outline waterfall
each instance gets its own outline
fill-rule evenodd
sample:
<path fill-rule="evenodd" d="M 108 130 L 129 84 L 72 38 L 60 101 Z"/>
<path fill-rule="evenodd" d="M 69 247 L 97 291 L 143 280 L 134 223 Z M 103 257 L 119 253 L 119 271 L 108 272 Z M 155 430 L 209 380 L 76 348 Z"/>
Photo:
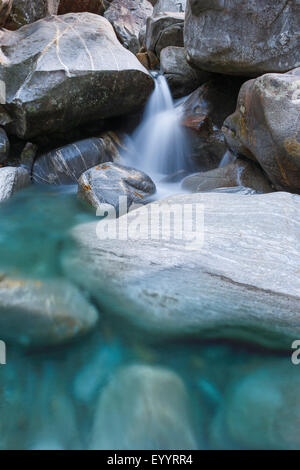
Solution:
<path fill-rule="evenodd" d="M 188 169 L 189 146 L 185 131 L 181 123 L 182 115 L 179 107 L 175 106 L 165 77 L 158 74 L 155 78 L 155 88 L 146 106 L 142 122 L 133 134 L 126 142 L 127 150 L 124 156 L 124 163 L 129 166 L 139 169 L 150 175 L 157 185 L 164 177 L 177 173 L 181 170 Z"/>

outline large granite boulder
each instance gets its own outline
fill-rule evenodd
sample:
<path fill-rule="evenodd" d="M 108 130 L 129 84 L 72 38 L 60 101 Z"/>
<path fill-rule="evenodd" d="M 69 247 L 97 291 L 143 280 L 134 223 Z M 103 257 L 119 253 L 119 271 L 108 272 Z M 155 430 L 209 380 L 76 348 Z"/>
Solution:
<path fill-rule="evenodd" d="M 254 189 L 256 191 L 262 193 L 272 192 L 271 185 L 259 167 L 255 163 L 248 161 L 239 159 L 224 166 L 205 172 L 197 173 L 186 177 L 182 182 L 182 189 L 194 192 L 200 192 L 218 188 L 241 186 Z"/>
<path fill-rule="evenodd" d="M 299 265 L 300 196 L 276 192 L 260 195 L 201 193 L 175 196 L 143 207 L 119 218 L 119 231 L 112 240 L 101 237 L 101 224 L 105 222 L 86 224 L 74 228 L 73 237 L 76 244 L 62 259 L 64 273 L 89 290 L 99 305 L 109 304 L 111 313 L 127 318 L 131 323 L 160 335 L 191 336 L 199 338 L 236 338 L 273 347 L 290 348 L 292 341 L 300 335 L 300 288 Z M 177 223 L 170 226 L 172 212 Z M 180 221 L 180 214 L 184 221 L 184 232 Z"/>
<path fill-rule="evenodd" d="M 300 384 L 299 369 L 292 364 L 288 358 L 283 358 L 252 366 L 252 370 L 239 372 L 227 388 L 224 401 L 211 425 L 216 429 L 212 431 L 218 437 L 217 442 L 218 447 L 224 447 L 222 436 L 228 436 L 232 447 L 242 449 L 281 450 L 300 450 L 299 428 L 300 410 L 298 391 Z"/>
<path fill-rule="evenodd" d="M 40 345 L 44 346 L 66 342 L 90 330 L 96 323 L 98 319 L 98 314 L 96 310 L 85 298 L 75 286 L 63 280 L 28 280 L 9 278 L 2 276 L 0 282 L 0 320 L 1 338 L 26 346 Z"/>
<path fill-rule="evenodd" d="M 183 37 L 184 17 L 184 13 L 174 13 L 170 12 L 156 17 L 151 17 L 147 19 L 147 24 L 145 42 L 146 49 L 155 53 L 159 59 L 162 49 L 169 46 L 174 46 L 183 47 Z"/>
<path fill-rule="evenodd" d="M 182 114 L 182 123 L 188 133 L 189 137 L 191 152 L 191 157 L 197 167 L 201 171 L 207 171 L 216 168 L 219 164 L 227 150 L 227 147 L 222 129 L 223 121 L 236 109 L 236 102 L 241 84 L 240 79 L 221 77 L 215 78 L 204 84 L 195 91 L 180 105 Z"/>
<path fill-rule="evenodd" d="M 11 10 L 13 0 L 0 0 L 0 26 L 1 26 L 5 25 L 7 18 Z"/>
<path fill-rule="evenodd" d="M 21 28 L 16 32 L 2 31 L 0 40 L 3 60 L 6 66 L 0 68 L 0 79 L 5 80 L 7 92 L 5 111 L 11 115 L 12 121 L 9 125 L 9 131 L 23 138 L 31 137 L 58 131 L 62 132 L 92 120 L 130 113 L 142 108 L 153 88 L 153 79 L 132 53 L 121 46 L 109 22 L 101 16 L 89 13 L 72 13 L 61 16 L 52 16 L 30 25 Z"/>
<path fill-rule="evenodd" d="M 201 69 L 219 73 L 251 76 L 255 76 L 270 72 L 285 72 L 300 65 L 300 38 L 299 34 L 300 22 L 300 5 L 298 1 L 275 0 L 238 0 L 224 2 L 224 0 L 188 0 L 187 5 L 185 27 L 185 46 L 188 60 L 192 65 Z"/>
<path fill-rule="evenodd" d="M 149 450 L 158 449 L 196 449 L 197 445 L 192 425 L 187 393 L 184 383 L 175 373 L 165 368 L 140 365 L 131 365 L 120 370 L 103 390 L 97 408 L 91 446 L 93 450 L 114 449 L 128 450 L 133 449 Z"/>
<path fill-rule="evenodd" d="M 9 140 L 6 133 L 4 129 L 0 128 L 0 164 L 4 162 L 8 159 L 10 146 Z"/>
<path fill-rule="evenodd" d="M 25 25 L 29 24 L 46 17 L 50 15 L 56 15 L 58 11 L 59 1 L 61 0 L 13 0 L 12 5 L 11 11 L 8 19 L 5 25 L 6 28 L 10 29 L 15 30 Z"/>
<path fill-rule="evenodd" d="M 190 67 L 185 58 L 184 48 L 182 47 L 169 46 L 162 50 L 160 56 L 160 64 L 161 72 L 165 75 L 174 98 L 179 98 L 188 95 L 205 82 L 209 81 L 211 77 L 210 73 L 194 69 L 195 68 Z"/>
<path fill-rule="evenodd" d="M 120 159 L 119 150 L 111 140 L 109 134 L 102 137 L 86 139 L 52 151 L 41 156 L 34 162 L 32 174 L 34 182 L 38 183 L 53 184 L 76 184 L 83 172 L 101 163 Z"/>
<path fill-rule="evenodd" d="M 118 38 L 123 45 L 125 47 L 136 54 L 140 50 L 139 37 L 140 30 L 146 25 L 147 18 L 151 16 L 153 12 L 153 8 L 148 0 L 141 0 L 138 2 L 135 0 L 113 0 L 104 14 L 105 18 L 107 18 L 113 26 Z"/>
<path fill-rule="evenodd" d="M 264 170 L 276 188 L 300 193 L 300 123 L 299 119 L 300 111 L 300 68 L 284 74 L 267 74 L 254 80 L 248 81 L 243 85 L 239 95 L 236 112 L 225 121 L 223 129 L 229 147 L 238 154 L 244 155 L 257 161 Z"/>
<path fill-rule="evenodd" d="M 17 191 L 26 187 L 31 183 L 30 179 L 30 175 L 26 169 L 21 167 L 11 167 L 10 166 L 6 167 L 0 168 L 0 203 L 8 199 Z"/>
<path fill-rule="evenodd" d="M 149 197 L 155 193 L 156 189 L 155 185 L 149 176 L 141 171 L 119 164 L 107 162 L 96 166 L 83 173 L 78 182 L 78 197 L 87 202 L 93 207 L 98 208 L 107 204 L 113 207 L 117 210 L 119 207 L 119 197 L 126 197 L 128 208 L 134 204 L 143 204 Z"/>
<path fill-rule="evenodd" d="M 154 7 L 154 16 L 158 16 L 162 14 L 162 13 L 171 12 L 175 12 L 182 13 L 185 11 L 186 5 L 186 0 L 157 0 Z"/>

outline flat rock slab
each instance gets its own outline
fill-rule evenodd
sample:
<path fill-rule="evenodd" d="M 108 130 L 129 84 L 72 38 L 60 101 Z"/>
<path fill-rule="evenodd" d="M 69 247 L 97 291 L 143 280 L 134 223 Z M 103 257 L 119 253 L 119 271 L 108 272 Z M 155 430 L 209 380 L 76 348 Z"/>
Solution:
<path fill-rule="evenodd" d="M 3 65 L 0 70 L 0 79 L 6 83 L 6 99 L 5 110 L 10 116 L 9 132 L 25 139 L 57 131 L 62 132 L 76 127 L 87 122 L 130 113 L 142 108 L 153 88 L 153 79 L 134 55 L 120 44 L 110 23 L 103 17 L 90 13 L 71 13 L 63 16 L 51 16 L 21 28 L 15 32 L 3 30 L 0 34 L 0 52 Z M 4 121 L 1 109 L 0 118 Z M 5 115 L 5 123 L 9 119 Z"/>
<path fill-rule="evenodd" d="M 65 280 L 26 280 L 1 277 L 0 284 L 0 329 L 2 338 L 26 346 L 46 346 L 54 344 L 63 343 L 89 331 L 96 323 L 98 319 L 97 311 L 85 298 L 75 286 Z"/>
<path fill-rule="evenodd" d="M 284 193 L 273 193 L 261 195 L 249 195 L 213 193 L 181 195 L 161 201 L 162 218 L 159 222 L 154 216 L 152 238 L 149 237 L 149 211 L 156 202 L 119 219 L 122 223 L 122 238 L 110 240 L 97 238 L 97 223 L 81 225 L 74 229 L 73 236 L 78 245 L 62 259 L 65 273 L 90 291 L 100 306 L 110 305 L 110 311 L 129 319 L 135 325 L 160 335 L 182 336 L 190 335 L 200 338 L 235 338 L 277 348 L 290 348 L 291 342 L 300 335 L 300 278 L 299 274 L 300 256 L 299 244 L 300 216 L 300 196 Z M 197 227 L 197 240 L 171 239 L 167 222 L 173 204 L 180 206 L 187 204 L 189 208 L 184 219 L 186 225 L 185 236 L 195 235 L 189 224 L 193 221 Z M 140 224 L 144 239 L 124 239 L 124 223 L 132 224 Z M 201 207 L 204 211 L 204 245 L 201 241 Z M 196 210 L 190 211 L 191 204 L 199 204 L 199 218 Z"/>

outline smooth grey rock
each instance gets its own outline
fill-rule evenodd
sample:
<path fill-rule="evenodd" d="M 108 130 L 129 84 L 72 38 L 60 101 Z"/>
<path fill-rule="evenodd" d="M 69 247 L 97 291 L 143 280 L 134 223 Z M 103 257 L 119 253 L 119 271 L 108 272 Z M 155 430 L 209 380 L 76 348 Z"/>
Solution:
<path fill-rule="evenodd" d="M 252 76 L 256 76 L 268 72 L 285 72 L 294 68 L 300 66 L 300 1 L 272 0 L 240 0 L 236 1 L 212 0 L 187 0 L 185 27 L 185 47 L 188 61 L 195 66 L 203 70 L 219 73 Z"/>
<path fill-rule="evenodd" d="M 46 17 L 50 15 L 56 15 L 58 11 L 58 8 L 60 0 L 13 0 L 11 9 L 10 14 L 5 27 L 9 29 L 15 30 L 25 25 L 33 23 L 36 21 Z"/>
<path fill-rule="evenodd" d="M 35 183 L 56 184 L 76 184 L 83 173 L 90 168 L 98 164 L 118 159 L 120 156 L 118 149 L 110 140 L 108 135 L 103 138 L 92 138 L 83 140 L 52 151 L 39 157 L 35 162 L 33 168 L 33 179 Z"/>
<path fill-rule="evenodd" d="M 229 436 L 235 448 L 270 450 L 300 450 L 300 441 L 298 429 L 300 416 L 300 408 L 298 392 L 300 384 L 299 369 L 291 363 L 288 358 L 275 360 L 268 364 L 261 364 L 251 369 L 247 373 L 240 371 L 234 381 L 227 388 L 224 402 L 212 423 L 212 427 L 220 428 L 220 431 L 213 431 L 218 437 L 219 447 L 223 446 L 221 435 Z"/>
<path fill-rule="evenodd" d="M 0 329 L 2 338 L 25 346 L 48 345 L 63 343 L 85 333 L 95 326 L 98 319 L 98 314 L 96 310 L 85 298 L 76 287 L 64 280 L 28 280 L 9 278 L 1 275 L 0 286 Z"/>
<path fill-rule="evenodd" d="M 73 230 L 73 237 L 76 244 L 62 259 L 65 274 L 89 290 L 100 307 L 109 303 L 111 312 L 123 317 L 139 327 L 155 333 L 158 337 L 166 335 L 220 338 L 236 338 L 276 348 L 290 348 L 291 341 L 300 336 L 300 296 L 299 257 L 300 197 L 291 193 L 275 193 L 247 196 L 238 194 L 198 193 L 190 195 L 179 195 L 145 206 L 119 219 L 120 234 L 109 240 L 99 235 L 102 222 L 82 225 Z M 168 222 L 172 205 L 179 205 L 181 209 L 188 205 L 186 209 L 184 238 L 171 237 Z M 148 216 L 153 207 L 151 231 L 150 238 Z M 158 221 L 155 215 L 161 207 L 163 217 Z M 202 211 L 204 209 L 204 231 L 203 226 Z M 135 233 L 139 224 L 140 232 Z M 194 203 L 194 211 L 189 210 Z M 126 232 L 126 220 L 129 227 Z"/>
<path fill-rule="evenodd" d="M 30 179 L 30 175 L 26 169 L 21 167 L 4 167 L 0 169 L 0 203 L 8 199 L 17 191 L 27 186 L 31 183 Z"/>
<path fill-rule="evenodd" d="M 1 26 L 5 25 L 7 18 L 10 12 L 12 6 L 13 0 L 0 0 L 0 26 Z"/>
<path fill-rule="evenodd" d="M 255 163 L 245 160 L 238 159 L 234 162 L 222 167 L 206 172 L 197 173 L 186 177 L 182 183 L 182 189 L 194 192 L 201 192 L 217 188 L 221 188 L 238 186 L 242 186 L 253 189 L 257 192 L 264 193 L 272 192 L 272 187 L 266 177 L 261 170 Z"/>
<path fill-rule="evenodd" d="M 90 13 L 71 13 L 66 15 L 49 17 L 13 32 L 4 30 L 1 34 L 0 41 L 4 67 L 0 68 L 0 79 L 5 80 L 7 92 L 5 109 L 14 120 L 8 127 L 10 132 L 24 139 L 57 131 L 63 132 L 91 121 L 134 112 L 142 108 L 153 88 L 153 79 L 132 53 L 121 46 L 109 22 L 103 17 Z"/>
<path fill-rule="evenodd" d="M 218 77 L 212 79 L 193 92 L 180 106 L 182 114 L 182 123 L 188 133 L 191 150 L 191 157 L 199 171 L 207 171 L 218 167 L 224 155 L 228 149 L 226 143 L 222 127 L 224 120 L 236 109 L 236 102 L 242 81 L 233 77 Z"/>
<path fill-rule="evenodd" d="M 153 12 L 153 8 L 148 0 L 141 0 L 138 2 L 135 0 L 113 0 L 104 14 L 105 18 L 112 24 L 118 38 L 123 45 L 125 47 L 135 54 L 139 51 L 140 47 L 139 42 L 139 34 L 141 30 L 146 24 L 147 18 L 151 16 Z"/>
<path fill-rule="evenodd" d="M 163 13 L 168 12 L 173 12 L 184 13 L 186 6 L 186 0 L 157 0 L 157 1 L 154 7 L 154 16 L 158 16 Z"/>
<path fill-rule="evenodd" d="M 102 449 L 120 449 L 124 450 L 137 449 L 149 450 L 158 449 L 176 450 L 181 449 L 197 449 L 196 441 L 191 423 L 187 392 L 184 383 L 175 373 L 165 368 L 140 365 L 131 365 L 120 370 L 102 392 L 97 408 L 91 446 L 93 450 Z"/>
<path fill-rule="evenodd" d="M 169 46 L 174 46 L 183 47 L 183 37 L 184 17 L 184 13 L 174 13 L 170 12 L 156 17 L 151 17 L 147 19 L 147 24 L 145 42 L 146 49 L 155 53 L 159 59 L 161 50 Z"/>
<path fill-rule="evenodd" d="M 184 48 L 182 47 L 169 46 L 162 50 L 160 56 L 160 64 L 162 73 L 164 74 L 174 97 L 179 98 L 188 95 L 201 85 L 211 79 L 211 74 L 206 72 L 198 71 L 189 66 L 185 57 Z"/>
<path fill-rule="evenodd" d="M 9 154 L 10 146 L 9 140 L 6 133 L 4 129 L 0 128 L 0 164 L 4 162 L 8 159 Z"/>
<path fill-rule="evenodd" d="M 140 204 L 144 202 L 147 198 L 155 193 L 156 189 L 155 185 L 149 176 L 142 172 L 133 168 L 118 164 L 108 162 L 103 164 L 98 165 L 83 173 L 78 182 L 78 195 L 80 199 L 86 201 L 94 207 L 97 208 L 104 204 L 109 204 L 118 210 L 119 204 L 119 198 L 123 196 L 127 197 L 127 208 L 136 203 Z"/>
<path fill-rule="evenodd" d="M 258 162 L 274 185 L 276 189 L 300 193 L 300 75 L 300 67 L 285 74 L 267 74 L 254 80 L 247 81 L 241 88 L 235 113 L 226 119 L 223 127 L 223 131 L 228 145 L 236 154 L 243 155 Z"/>

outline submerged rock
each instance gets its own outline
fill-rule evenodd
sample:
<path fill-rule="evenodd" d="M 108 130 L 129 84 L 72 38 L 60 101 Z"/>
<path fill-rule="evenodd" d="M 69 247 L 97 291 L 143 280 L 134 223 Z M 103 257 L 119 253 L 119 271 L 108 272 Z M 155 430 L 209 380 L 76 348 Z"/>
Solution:
<path fill-rule="evenodd" d="M 142 172 L 133 168 L 127 167 L 119 164 L 107 162 L 94 167 L 82 174 L 78 182 L 78 194 L 79 198 L 87 202 L 94 207 L 97 208 L 104 204 L 109 204 L 118 210 L 120 197 L 127 197 L 127 206 L 128 208 L 135 203 L 142 204 L 147 198 L 155 193 L 156 189 L 155 185 L 149 176 Z"/>
<path fill-rule="evenodd" d="M 105 18 L 110 21 L 113 26 L 118 38 L 123 45 L 125 47 L 135 54 L 140 50 L 139 40 L 139 35 L 140 31 L 146 23 L 147 18 L 151 16 L 153 12 L 153 6 L 146 0 L 139 0 L 138 2 L 135 0 L 113 0 L 104 14 Z"/>
<path fill-rule="evenodd" d="M 6 22 L 8 16 L 11 10 L 13 0 L 0 0 L 0 26 L 4 26 Z"/>
<path fill-rule="evenodd" d="M 183 382 L 174 372 L 164 368 L 139 365 L 133 365 L 121 369 L 113 378 L 103 391 L 98 404 L 92 439 L 92 449 L 120 449 L 124 450 L 137 449 L 149 450 L 158 449 L 176 450 L 181 449 L 196 449 L 197 445 L 189 414 L 187 391 Z"/>
<path fill-rule="evenodd" d="M 20 28 L 17 32 L 3 31 L 0 40 L 3 60 L 7 66 L 0 68 L 0 78 L 6 82 L 7 93 L 5 109 L 13 120 L 9 126 L 9 131 L 24 139 L 57 131 L 63 132 L 90 121 L 134 112 L 142 108 L 153 88 L 153 79 L 133 54 L 121 46 L 109 22 L 101 16 L 89 13 L 72 13 L 61 16 L 52 16 L 30 25 Z"/>
<path fill-rule="evenodd" d="M 180 105 L 183 117 L 182 119 L 183 125 L 188 132 L 191 150 L 191 157 L 199 170 L 203 171 L 207 171 L 218 167 L 222 159 L 228 148 L 227 147 L 222 129 L 223 122 L 235 109 L 237 99 L 241 84 L 241 79 L 220 77 L 211 80 L 204 84 L 195 91 Z"/>
<path fill-rule="evenodd" d="M 242 186 L 253 189 L 258 192 L 263 193 L 272 192 L 272 188 L 266 177 L 258 166 L 252 162 L 239 159 L 234 162 L 219 168 L 205 172 L 197 173 L 186 177 L 182 183 L 182 189 L 194 192 L 201 192 L 217 188 L 221 188 L 238 186 Z"/>
<path fill-rule="evenodd" d="M 4 129 L 0 128 L 0 164 L 4 162 L 8 159 L 9 154 L 10 146 L 9 140 L 6 133 Z"/>
<path fill-rule="evenodd" d="M 26 346 L 44 346 L 66 342 L 77 336 L 85 333 L 95 326 L 98 319 L 98 314 L 96 310 L 85 298 L 76 287 L 64 280 L 27 280 L 8 278 L 2 276 L 0 282 L 0 329 L 2 338 Z"/>
<path fill-rule="evenodd" d="M 300 76 L 300 67 L 285 74 L 268 74 L 251 81 L 247 81 L 241 88 L 235 113 L 226 119 L 223 129 L 229 147 L 237 154 L 243 155 L 258 162 L 278 190 L 285 190 L 300 193 L 300 123 L 299 119 L 300 107 L 300 90 L 299 86 Z"/>
<path fill-rule="evenodd" d="M 290 347 L 292 341 L 300 335 L 300 295 L 299 258 L 300 196 L 284 193 L 274 193 L 259 195 L 249 195 L 214 193 L 199 193 L 190 195 L 180 195 L 145 206 L 118 219 L 123 232 L 112 239 L 97 238 L 97 222 L 79 226 L 72 231 L 76 246 L 63 258 L 64 273 L 90 291 L 100 306 L 109 303 L 112 312 L 127 319 L 133 324 L 161 335 L 220 338 L 236 338 L 276 348 Z M 185 229 L 182 234 L 179 223 L 172 227 L 169 222 L 172 211 L 178 221 L 182 214 Z M 160 209 L 162 214 L 161 219 L 157 213 Z"/>
<path fill-rule="evenodd" d="M 162 50 L 160 56 L 160 64 L 162 73 L 164 74 L 174 97 L 177 98 L 188 95 L 201 85 L 206 82 L 211 78 L 211 74 L 206 72 L 198 71 L 189 66 L 185 57 L 184 48 L 182 47 L 169 46 Z"/>
<path fill-rule="evenodd" d="M 0 169 L 0 203 L 8 199 L 17 191 L 27 186 L 31 183 L 30 179 L 30 175 L 26 169 L 21 167 L 4 167 Z"/>
<path fill-rule="evenodd" d="M 9 29 L 15 30 L 25 25 L 29 24 L 46 17 L 50 15 L 56 15 L 58 11 L 58 8 L 60 0 L 13 0 L 10 15 L 6 24 L 5 23 L 5 27 Z"/>
<path fill-rule="evenodd" d="M 267 72 L 285 72 L 300 65 L 300 37 L 298 33 L 300 25 L 300 5 L 298 1 L 287 2 L 286 0 L 254 0 L 250 2 L 245 0 L 226 2 L 219 0 L 188 0 L 187 5 L 185 27 L 185 46 L 188 62 L 201 69 L 219 73 L 251 76 L 260 75 Z"/>
<path fill-rule="evenodd" d="M 300 407 L 298 393 L 300 383 L 299 370 L 287 359 L 274 361 L 269 364 L 259 366 L 247 373 L 240 374 L 227 389 L 222 407 L 212 425 L 220 428 L 219 434 L 227 435 L 233 442 L 235 448 L 273 450 L 300 450 L 300 444 L 299 431 Z M 218 446 L 222 446 L 222 439 L 218 438 L 221 442 Z"/>
<path fill-rule="evenodd" d="M 119 151 L 110 138 L 109 134 L 99 138 L 92 138 L 83 140 L 52 151 L 39 157 L 34 163 L 32 176 L 35 183 L 54 184 L 76 184 L 83 173 L 90 168 L 101 163 L 119 159 Z"/>
<path fill-rule="evenodd" d="M 147 18 L 147 25 L 145 41 L 146 49 L 155 53 L 159 57 L 160 57 L 161 50 L 169 46 L 174 46 L 183 47 L 183 37 L 184 17 L 184 13 L 169 13 L 154 17 Z"/>

